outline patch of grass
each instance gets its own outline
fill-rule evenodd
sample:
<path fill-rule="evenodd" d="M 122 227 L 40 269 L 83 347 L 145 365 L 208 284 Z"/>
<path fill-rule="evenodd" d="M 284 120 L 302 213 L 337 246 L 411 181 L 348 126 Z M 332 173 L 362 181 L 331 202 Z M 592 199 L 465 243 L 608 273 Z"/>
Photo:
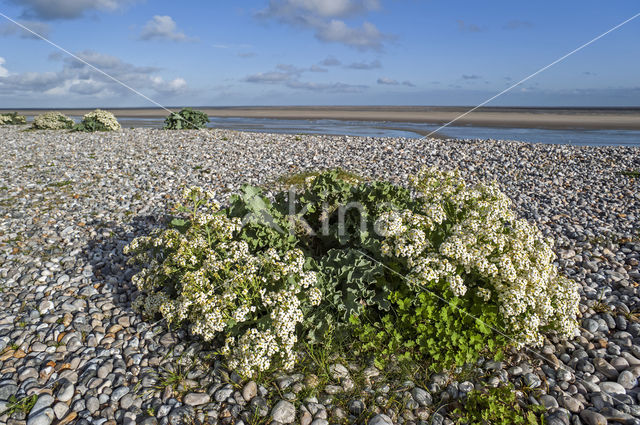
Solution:
<path fill-rule="evenodd" d="M 622 171 L 617 174 L 625 176 L 629 177 L 638 178 L 640 177 L 640 170 L 634 170 L 630 169 L 628 170 Z"/>
<path fill-rule="evenodd" d="M 15 395 L 11 395 L 8 401 L 8 405 L 4 412 L 0 412 L 0 417 L 6 414 L 10 416 L 15 413 L 20 412 L 26 415 L 29 413 L 35 404 L 38 398 L 38 395 L 34 394 L 33 395 L 25 397 L 18 399 Z"/>
<path fill-rule="evenodd" d="M 168 387 L 177 392 L 182 387 L 181 393 L 188 393 L 192 388 L 186 383 L 188 374 L 196 364 L 193 363 L 187 367 L 182 366 L 179 364 L 175 365 L 175 370 L 167 368 L 162 368 L 159 373 L 158 377 L 158 381 L 155 387 L 156 389 L 163 390 Z"/>
<path fill-rule="evenodd" d="M 321 171 L 306 171 L 298 173 L 284 175 L 279 178 L 278 182 L 286 186 L 303 186 L 307 178 L 316 177 L 329 170 L 323 170 Z M 357 183 L 365 181 L 366 179 L 359 175 L 341 168 L 337 168 L 334 170 L 338 172 L 338 178 L 351 183 Z"/>
<path fill-rule="evenodd" d="M 69 180 L 65 180 L 58 182 L 50 183 L 46 186 L 53 187 L 62 187 L 67 186 L 73 184 L 73 181 Z"/>
<path fill-rule="evenodd" d="M 612 311 L 611 307 L 605 303 L 601 301 L 596 301 L 593 306 L 592 309 L 598 313 L 611 313 Z"/>

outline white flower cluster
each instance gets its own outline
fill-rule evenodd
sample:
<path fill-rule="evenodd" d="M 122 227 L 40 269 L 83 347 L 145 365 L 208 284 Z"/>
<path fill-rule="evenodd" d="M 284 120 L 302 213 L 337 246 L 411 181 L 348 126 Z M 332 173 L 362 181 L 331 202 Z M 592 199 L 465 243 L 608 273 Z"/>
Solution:
<path fill-rule="evenodd" d="M 0 114 L 0 126 L 5 125 L 26 124 L 26 117 L 17 114 L 11 113 L 8 113 L 4 114 Z"/>
<path fill-rule="evenodd" d="M 121 126 L 114 115 L 110 112 L 101 109 L 97 109 L 93 111 L 88 113 L 83 116 L 83 121 L 88 120 L 92 120 L 94 119 L 103 124 L 108 131 L 117 131 L 121 129 Z"/>
<path fill-rule="evenodd" d="M 74 125 L 74 121 L 63 114 L 55 111 L 52 111 L 36 116 L 32 125 L 34 129 L 50 130 L 54 130 L 69 129 Z"/>
<path fill-rule="evenodd" d="M 576 283 L 559 275 L 553 263 L 555 256 L 552 250 L 552 241 L 544 239 L 536 227 L 516 218 L 511 209 L 511 201 L 494 185 L 480 185 L 468 189 L 457 173 L 428 169 L 421 172 L 412 182 L 418 198 L 422 203 L 422 211 L 416 215 L 410 211 L 394 212 L 383 215 L 377 223 L 385 238 L 382 245 L 383 255 L 405 259 L 410 270 L 409 281 L 416 285 L 430 286 L 437 282 L 445 282 L 455 296 L 462 297 L 473 287 L 473 293 L 485 301 L 493 300 L 498 306 L 505 323 L 519 345 L 540 345 L 543 341 L 542 330 L 553 329 L 567 337 L 572 336 L 577 326 L 575 318 L 578 310 L 579 296 Z"/>
<path fill-rule="evenodd" d="M 194 209 L 189 228 L 184 234 L 175 229 L 159 231 L 147 237 L 136 238 L 125 248 L 125 253 L 134 254 L 134 260 L 146 266 L 131 279 L 140 290 L 150 294 L 145 300 L 136 300 L 138 309 L 149 315 L 160 312 L 170 324 L 190 323 L 192 332 L 208 342 L 222 336 L 227 338 L 222 352 L 229 355 L 229 366 L 246 376 L 253 376 L 256 372 L 267 370 L 277 361 L 287 368 L 292 367 L 295 361 L 296 325 L 303 321 L 303 307 L 320 304 L 321 294 L 317 287 L 317 273 L 304 270 L 305 258 L 302 251 L 295 249 L 282 254 L 273 249 L 257 254 L 250 253 L 248 243 L 236 237 L 241 228 L 241 220 L 219 213 L 217 204 L 204 201 L 208 195 L 199 188 L 190 188 L 184 191 L 184 197 L 202 207 Z M 170 298 L 162 291 L 168 287 L 176 295 Z"/>

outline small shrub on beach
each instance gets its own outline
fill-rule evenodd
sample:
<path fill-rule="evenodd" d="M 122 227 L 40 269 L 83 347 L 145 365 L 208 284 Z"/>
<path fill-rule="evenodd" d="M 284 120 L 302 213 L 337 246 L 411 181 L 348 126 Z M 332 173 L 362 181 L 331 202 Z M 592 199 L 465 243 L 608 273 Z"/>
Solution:
<path fill-rule="evenodd" d="M 26 124 L 26 116 L 20 115 L 16 112 L 11 112 L 13 113 L 8 113 L 0 114 L 0 125 L 21 125 Z"/>
<path fill-rule="evenodd" d="M 404 187 L 385 182 L 364 183 L 336 170 L 304 176 L 302 188 L 280 193 L 270 200 L 259 188 L 244 186 L 223 210 L 200 188 L 185 190 L 186 203 L 168 227 L 134 240 L 126 250 L 143 269 L 132 279 L 143 295 L 134 301 L 137 309 L 150 318 L 160 313 L 171 325 L 189 325 L 193 333 L 220 346 L 231 366 L 247 377 L 277 367 L 291 368 L 301 345 L 325 344 L 328 335 L 383 363 L 389 361 L 426 362 L 434 367 L 462 366 L 483 356 L 500 357 L 506 347 L 539 346 L 549 331 L 568 338 L 574 334 L 579 296 L 576 283 L 557 274 L 550 240 L 545 240 L 535 227 L 515 217 L 509 199 L 494 185 L 467 186 L 457 173 L 423 170 Z"/>
<path fill-rule="evenodd" d="M 99 131 L 117 131 L 121 129 L 121 127 L 116 118 L 112 113 L 104 110 L 97 109 L 84 115 L 81 123 L 75 125 L 73 128 L 76 131 L 94 132 Z"/>
<path fill-rule="evenodd" d="M 200 129 L 205 128 L 210 119 L 208 117 L 204 112 L 191 109 L 192 108 L 184 108 L 177 113 L 170 114 L 165 120 L 164 129 L 174 130 L 191 129 Z"/>
<path fill-rule="evenodd" d="M 36 117 L 35 118 L 32 127 L 33 129 L 46 130 L 52 130 L 71 129 L 74 125 L 74 121 L 60 112 L 54 112 L 47 112 Z"/>

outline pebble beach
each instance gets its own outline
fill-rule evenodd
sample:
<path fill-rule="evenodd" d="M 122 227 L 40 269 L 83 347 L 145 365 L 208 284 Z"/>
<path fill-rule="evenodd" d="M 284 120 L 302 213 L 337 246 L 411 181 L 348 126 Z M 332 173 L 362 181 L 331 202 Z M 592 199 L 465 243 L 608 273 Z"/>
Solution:
<path fill-rule="evenodd" d="M 446 407 L 484 382 L 494 386 L 507 381 L 525 393 L 530 403 L 544 405 L 549 425 L 640 424 L 640 147 L 585 147 L 490 140 L 416 139 L 246 133 L 226 130 L 168 131 L 138 128 L 109 133 L 73 133 L 62 131 L 24 131 L 25 127 L 0 127 L 0 424 L 23 425 L 76 424 L 251 424 L 255 423 L 320 425 L 337 423 L 390 424 L 450 424 Z M 435 373 L 418 382 L 394 380 L 370 364 L 333 362 L 329 367 L 331 382 L 321 389 L 311 373 L 278 374 L 269 385 L 242 379 L 215 360 L 215 349 L 181 331 L 169 331 L 164 323 L 148 323 L 130 309 L 138 291 L 130 282 L 135 271 L 121 251 L 132 239 L 162 224 L 167 212 L 175 205 L 184 186 L 201 186 L 215 192 L 222 203 L 244 183 L 275 188 L 280 176 L 298 172 L 339 167 L 371 179 L 385 179 L 400 184 L 424 166 L 459 170 L 469 183 L 495 181 L 512 200 L 516 212 L 554 239 L 558 268 L 580 284 L 580 334 L 570 341 L 550 340 L 536 351 L 518 351 L 501 362 L 482 361 L 466 380 L 457 380 L 446 372 Z M 34 394 L 40 395 L 32 408 L 3 413 L 16 402 Z"/>

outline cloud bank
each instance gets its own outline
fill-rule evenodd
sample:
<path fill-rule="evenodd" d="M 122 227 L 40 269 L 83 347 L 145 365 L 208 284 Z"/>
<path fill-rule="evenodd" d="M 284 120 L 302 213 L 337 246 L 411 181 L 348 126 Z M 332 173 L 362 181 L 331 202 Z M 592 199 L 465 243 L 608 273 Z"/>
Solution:
<path fill-rule="evenodd" d="M 361 50 L 381 50 L 385 42 L 393 38 L 391 35 L 383 33 L 371 22 L 365 21 L 359 26 L 349 26 L 344 19 L 363 16 L 380 9 L 380 4 L 378 0 L 271 0 L 267 8 L 256 14 L 261 19 L 272 19 L 293 26 L 312 30 L 318 40 L 329 43 L 338 43 Z"/>

